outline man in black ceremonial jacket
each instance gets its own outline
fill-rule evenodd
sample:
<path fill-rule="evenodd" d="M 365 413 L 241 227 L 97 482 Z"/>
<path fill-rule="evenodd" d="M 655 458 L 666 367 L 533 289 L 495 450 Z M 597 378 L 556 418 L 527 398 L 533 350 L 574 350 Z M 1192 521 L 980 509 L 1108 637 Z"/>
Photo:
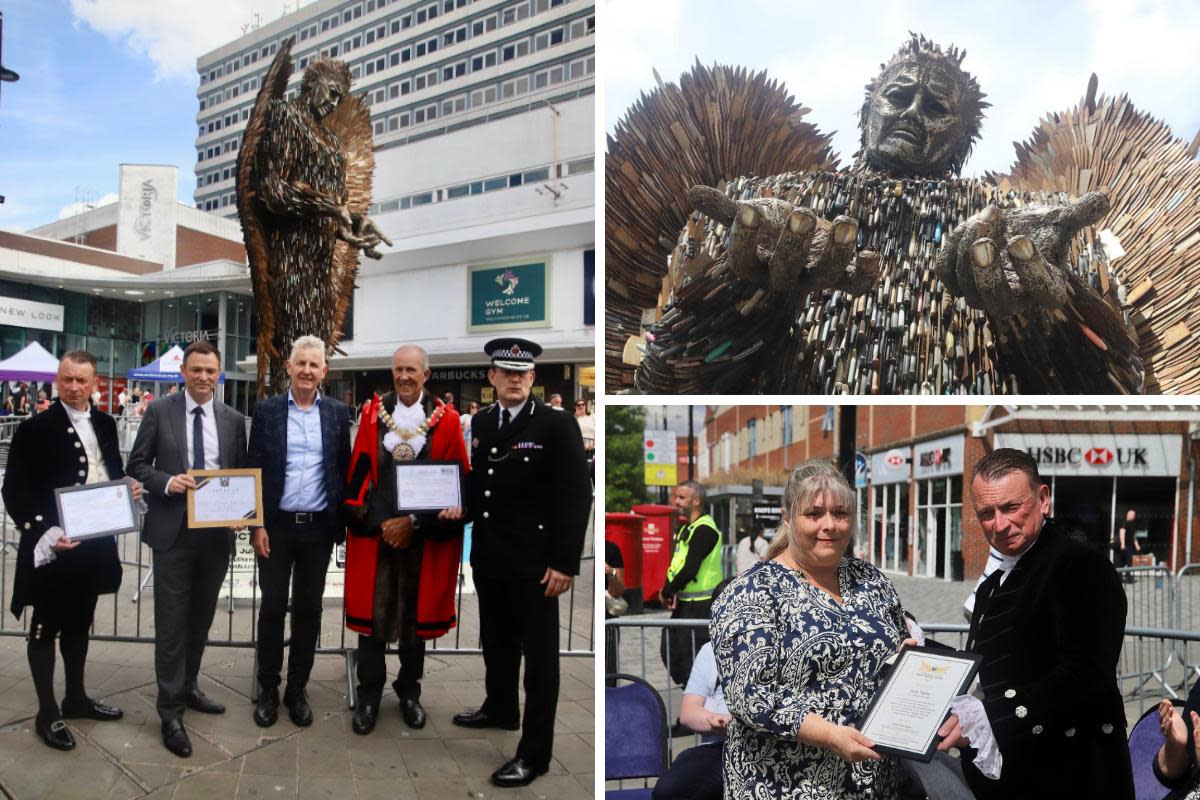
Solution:
<path fill-rule="evenodd" d="M 119 451 L 116 424 L 110 416 L 90 406 L 89 400 L 98 385 L 95 357 L 83 350 L 64 354 L 55 379 L 60 395 L 48 410 L 22 422 L 13 436 L 2 492 L 6 507 L 21 535 L 10 609 L 18 618 L 26 606 L 32 606 L 27 653 L 39 706 L 34 728 L 49 747 L 70 751 L 76 743 L 62 718 L 89 718 L 103 721 L 120 719 L 122 710 L 88 698 L 84 685 L 84 670 L 88 647 L 88 636 L 99 594 L 115 593 L 121 584 L 122 570 L 113 535 L 72 542 L 60 527 L 54 489 L 122 479 L 125 475 Z M 65 672 L 65 696 L 60 710 L 54 697 L 55 635 L 59 637 Z M 135 484 L 134 497 L 140 497 L 141 487 Z"/>
<path fill-rule="evenodd" d="M 484 350 L 493 361 L 488 374 L 498 401 L 472 417 L 471 511 L 473 524 L 471 562 L 479 602 L 482 645 L 486 671 L 486 698 L 481 708 L 454 716 L 455 725 L 517 729 L 519 720 L 518 683 L 521 656 L 525 655 L 525 717 L 516 756 L 493 773 L 491 781 L 498 786 L 524 786 L 549 769 L 559 684 L 559 629 L 558 596 L 569 590 L 579 565 L 591 504 L 591 487 L 581 434 L 574 416 L 555 412 L 530 394 L 534 379 L 534 361 L 542 347 L 523 339 L 506 338 L 489 341 Z"/>
<path fill-rule="evenodd" d="M 1126 597 L 1116 571 L 1103 552 L 1068 538 L 1048 517 L 1050 492 L 1039 476 L 1036 462 L 1024 451 L 1002 448 L 992 452 L 976 464 L 970 498 L 989 544 L 1002 555 L 1002 562 L 977 591 L 967 648 L 983 657 L 979 675 L 983 711 L 1003 761 L 998 779 L 987 778 L 974 763 L 976 751 L 985 748 L 978 731 L 954 716 L 942 727 L 942 749 L 970 744 L 963 758 L 964 774 L 978 800 L 1021 798 L 1025 800 L 1077 797 L 1093 800 L 1132 800 L 1134 794 L 1123 704 L 1116 677 L 1126 618 Z"/>

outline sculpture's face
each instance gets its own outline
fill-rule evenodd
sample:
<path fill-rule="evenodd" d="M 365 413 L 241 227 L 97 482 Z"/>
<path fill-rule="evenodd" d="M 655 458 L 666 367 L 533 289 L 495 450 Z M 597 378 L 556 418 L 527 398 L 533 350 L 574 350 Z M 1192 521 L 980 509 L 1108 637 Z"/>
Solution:
<path fill-rule="evenodd" d="M 335 79 L 328 77 L 324 77 L 315 81 L 312 86 L 309 98 L 310 107 L 315 118 L 319 121 L 333 111 L 341 100 L 345 93 L 344 87 Z"/>
<path fill-rule="evenodd" d="M 958 109 L 962 93 L 959 74 L 945 64 L 913 59 L 899 64 L 885 77 L 871 101 L 865 134 L 867 160 L 873 166 L 899 176 L 940 176 L 950 167 L 955 156 L 966 146 L 967 133 Z"/>

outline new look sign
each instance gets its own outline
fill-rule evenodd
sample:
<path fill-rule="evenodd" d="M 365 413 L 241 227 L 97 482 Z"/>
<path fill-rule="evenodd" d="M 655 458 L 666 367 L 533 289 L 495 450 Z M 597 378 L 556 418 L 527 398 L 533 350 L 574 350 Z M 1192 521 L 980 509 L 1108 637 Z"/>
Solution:
<path fill-rule="evenodd" d="M 12 298 L 0 297 L 0 324 L 23 328 L 30 328 L 62 332 L 64 328 L 64 306 Z"/>

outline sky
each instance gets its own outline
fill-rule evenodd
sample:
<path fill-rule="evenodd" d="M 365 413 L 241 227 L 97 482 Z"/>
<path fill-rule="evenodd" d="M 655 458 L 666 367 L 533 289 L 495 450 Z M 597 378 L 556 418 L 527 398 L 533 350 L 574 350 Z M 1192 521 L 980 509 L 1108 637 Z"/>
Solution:
<path fill-rule="evenodd" d="M 1169 124 L 1176 136 L 1190 142 L 1200 128 L 1200 50 L 1194 42 L 1200 27 L 1200 4 L 1192 0 L 1050 0 L 993 2 L 925 0 L 844 0 L 838 3 L 696 0 L 603 0 L 606 12 L 601 16 L 606 130 L 609 134 L 641 92 L 655 88 L 654 68 L 664 82 L 674 82 L 698 60 L 767 70 L 801 104 L 813 110 L 805 119 L 827 133 L 836 131 L 832 146 L 845 166 L 858 148 L 857 116 L 866 84 L 914 31 L 946 47 L 952 43 L 967 52 L 962 67 L 976 76 L 992 107 L 986 110 L 981 137 L 963 171 L 964 177 L 1008 170 L 1014 159 L 1013 141 L 1026 141 L 1043 115 L 1075 106 L 1084 95 L 1090 74 L 1097 73 L 1100 94 L 1128 94 L 1135 105 Z"/>
<path fill-rule="evenodd" d="M 0 84 L 0 194 L 7 198 L 0 206 L 0 230 L 21 231 L 54 221 L 70 213 L 79 195 L 101 203 L 116 199 L 120 163 L 170 164 L 179 167 L 179 199 L 191 205 L 194 179 L 198 73 L 195 66 L 197 57 L 238 37 L 258 12 L 261 25 L 277 19 L 286 6 L 294 10 L 300 0 L 0 0 L 4 17 L 2 61 L 21 76 L 18 82 Z"/>

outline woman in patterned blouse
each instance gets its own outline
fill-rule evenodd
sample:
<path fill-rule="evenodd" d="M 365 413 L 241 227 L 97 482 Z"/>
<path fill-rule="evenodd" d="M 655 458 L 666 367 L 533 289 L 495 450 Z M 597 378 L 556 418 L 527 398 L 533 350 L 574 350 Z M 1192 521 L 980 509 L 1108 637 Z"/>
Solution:
<path fill-rule="evenodd" d="M 811 461 L 792 471 L 783 496 L 782 523 L 765 560 L 735 579 L 714 604 L 709 627 L 724 693 L 732 717 L 724 751 L 724 799 L 785 798 L 792 800 L 881 800 L 895 796 L 894 761 L 871 750 L 873 743 L 854 728 L 882 682 L 881 670 L 907 637 L 900 601 L 893 585 L 876 567 L 846 555 L 855 527 L 855 494 L 841 474 L 827 462 Z"/>

